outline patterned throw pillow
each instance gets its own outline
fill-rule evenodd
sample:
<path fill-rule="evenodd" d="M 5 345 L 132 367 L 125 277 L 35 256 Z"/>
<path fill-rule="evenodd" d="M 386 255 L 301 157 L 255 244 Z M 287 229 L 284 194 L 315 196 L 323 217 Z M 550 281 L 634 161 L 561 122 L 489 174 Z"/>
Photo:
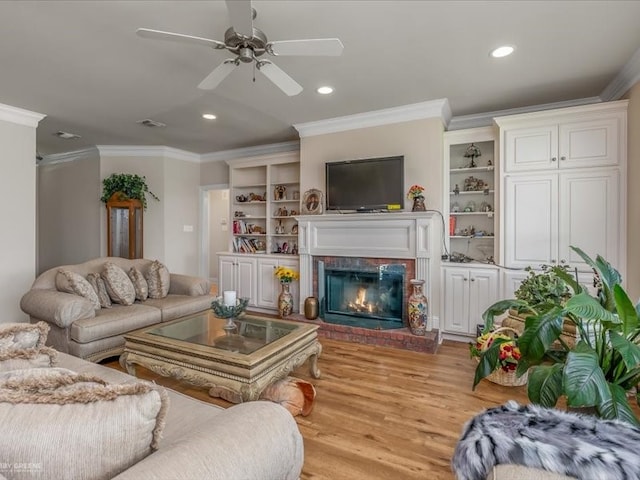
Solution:
<path fill-rule="evenodd" d="M 45 345 L 48 333 L 50 329 L 49 325 L 45 321 L 40 321 L 35 324 L 25 323 L 4 323 L 0 324 L 0 350 L 18 350 L 41 347 Z"/>
<path fill-rule="evenodd" d="M 14 370 L 34 368 L 41 368 L 50 367 L 56 364 L 57 358 L 57 351 L 50 347 L 36 347 L 32 348 L 5 350 L 0 350 L 0 372 L 4 372 Z"/>
<path fill-rule="evenodd" d="M 107 292 L 105 283 L 100 274 L 96 273 L 90 273 L 87 275 L 87 279 L 94 289 L 98 297 L 102 308 L 111 308 L 112 304 L 111 300 Z"/>
<path fill-rule="evenodd" d="M 106 289 L 112 301 L 119 304 L 126 305 L 130 305 L 134 303 L 135 299 L 135 290 L 133 284 L 124 270 L 111 262 L 106 262 L 101 276 L 105 283 Z"/>
<path fill-rule="evenodd" d="M 60 368 L 33 368 L 0 373 L 0 447 L 3 462 L 10 464 L 28 461 L 38 462 L 37 478 L 56 479 L 68 478 L 99 479 L 112 478 L 137 463 L 157 449 L 168 406 L 167 394 L 163 389 L 146 382 L 119 384 L 108 384 L 100 378 Z M 19 475 L 15 478 L 27 478 L 31 475 Z"/>
<path fill-rule="evenodd" d="M 65 269 L 59 269 L 56 278 L 56 288 L 60 291 L 78 295 L 85 298 L 91 302 L 96 310 L 100 309 L 100 302 L 96 293 L 92 286 L 82 275 Z"/>
<path fill-rule="evenodd" d="M 154 260 L 150 266 L 146 275 L 146 279 L 148 284 L 148 297 L 154 299 L 163 298 L 167 296 L 168 294 L 170 283 L 170 275 L 168 269 L 161 262 Z"/>
<path fill-rule="evenodd" d="M 145 301 L 148 297 L 148 285 L 146 280 L 141 272 L 135 267 L 131 267 L 128 273 L 128 275 L 134 286 L 135 292 L 136 300 Z"/>

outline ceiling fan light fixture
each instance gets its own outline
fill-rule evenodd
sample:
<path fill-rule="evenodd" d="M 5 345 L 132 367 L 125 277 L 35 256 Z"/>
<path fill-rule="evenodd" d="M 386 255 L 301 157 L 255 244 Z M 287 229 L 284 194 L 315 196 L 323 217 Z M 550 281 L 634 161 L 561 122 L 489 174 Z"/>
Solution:
<path fill-rule="evenodd" d="M 494 58 L 500 58 L 505 57 L 512 54 L 515 50 L 515 47 L 511 45 L 504 45 L 498 47 L 494 49 L 490 52 L 490 56 Z"/>
<path fill-rule="evenodd" d="M 59 131 L 52 134 L 60 138 L 67 140 L 78 139 L 82 136 L 75 134 L 69 132 Z"/>
<path fill-rule="evenodd" d="M 215 120 L 217 118 L 216 115 L 209 113 L 204 113 L 201 117 L 207 120 Z"/>
<path fill-rule="evenodd" d="M 329 86 L 321 86 L 316 90 L 317 92 L 318 93 L 322 95 L 327 95 L 333 93 L 334 90 L 333 87 Z"/>

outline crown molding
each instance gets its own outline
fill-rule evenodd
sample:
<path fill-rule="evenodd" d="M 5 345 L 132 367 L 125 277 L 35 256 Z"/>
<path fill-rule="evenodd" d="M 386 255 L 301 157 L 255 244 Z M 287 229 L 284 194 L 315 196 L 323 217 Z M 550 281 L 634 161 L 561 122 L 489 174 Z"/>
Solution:
<path fill-rule="evenodd" d="M 640 47 L 632 56 L 615 78 L 607 86 L 600 95 L 600 98 L 604 101 L 608 101 L 620 99 L 628 90 L 640 80 Z"/>
<path fill-rule="evenodd" d="M 201 162 L 204 163 L 219 161 L 225 161 L 234 159 L 258 156 L 295 151 L 299 151 L 300 145 L 299 140 L 270 144 L 234 149 L 209 153 L 201 155 Z"/>
<path fill-rule="evenodd" d="M 99 151 L 101 156 L 110 157 L 162 157 L 191 162 L 196 163 L 200 163 L 201 155 L 167 146 L 130 146 L 108 145 L 96 145 Z"/>
<path fill-rule="evenodd" d="M 38 166 L 49 165 L 87 159 L 92 153 L 97 159 L 99 156 L 99 150 L 95 147 L 89 147 L 74 151 L 48 155 L 44 155 L 42 160 L 36 164 Z"/>
<path fill-rule="evenodd" d="M 46 115 L 12 106 L 4 104 L 0 104 L 0 120 L 35 128 L 38 124 Z"/>
<path fill-rule="evenodd" d="M 298 131 L 301 138 L 306 137 L 346 131 L 351 130 L 431 118 L 440 118 L 445 127 L 451 118 L 451 111 L 448 100 L 445 98 L 436 100 L 362 113 L 323 120 L 296 124 L 293 125 Z"/>
<path fill-rule="evenodd" d="M 449 123 L 448 131 L 488 126 L 492 125 L 495 117 L 507 116 L 521 114 L 537 112 L 548 110 L 602 103 L 601 98 L 597 96 L 558 102 L 516 108 L 458 116 L 453 117 Z"/>

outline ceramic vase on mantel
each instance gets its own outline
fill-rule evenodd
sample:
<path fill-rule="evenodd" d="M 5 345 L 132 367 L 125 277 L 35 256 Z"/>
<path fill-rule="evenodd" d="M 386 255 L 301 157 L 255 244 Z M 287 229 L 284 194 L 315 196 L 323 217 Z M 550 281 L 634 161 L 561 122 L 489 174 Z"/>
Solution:
<path fill-rule="evenodd" d="M 281 282 L 281 292 L 278 297 L 278 311 L 280 318 L 284 318 L 292 314 L 293 310 L 293 296 L 290 291 L 290 282 Z"/>
<path fill-rule="evenodd" d="M 428 326 L 428 302 L 426 297 L 423 293 L 424 280 L 412 279 L 410 281 L 412 288 L 412 292 L 408 299 L 408 322 L 411 333 L 415 335 L 424 336 L 429 329 Z"/>
<path fill-rule="evenodd" d="M 425 201 L 424 196 L 416 196 L 418 197 L 414 197 L 413 201 L 412 212 L 422 211 L 426 211 Z"/>

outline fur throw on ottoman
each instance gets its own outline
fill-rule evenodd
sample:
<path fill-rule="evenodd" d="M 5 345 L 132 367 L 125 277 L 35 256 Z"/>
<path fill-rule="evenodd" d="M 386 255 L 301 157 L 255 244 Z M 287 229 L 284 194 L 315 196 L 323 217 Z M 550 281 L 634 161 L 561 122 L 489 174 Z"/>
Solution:
<path fill-rule="evenodd" d="M 533 405 L 521 406 L 512 400 L 504 405 L 489 409 L 471 419 L 465 426 L 461 437 L 456 447 L 452 461 L 452 468 L 458 480 L 484 480 L 496 464 L 517 464 L 541 469 L 585 480 L 623 480 L 640 479 L 640 429 L 624 422 L 613 420 L 605 420 L 586 415 L 579 415 Z"/>

